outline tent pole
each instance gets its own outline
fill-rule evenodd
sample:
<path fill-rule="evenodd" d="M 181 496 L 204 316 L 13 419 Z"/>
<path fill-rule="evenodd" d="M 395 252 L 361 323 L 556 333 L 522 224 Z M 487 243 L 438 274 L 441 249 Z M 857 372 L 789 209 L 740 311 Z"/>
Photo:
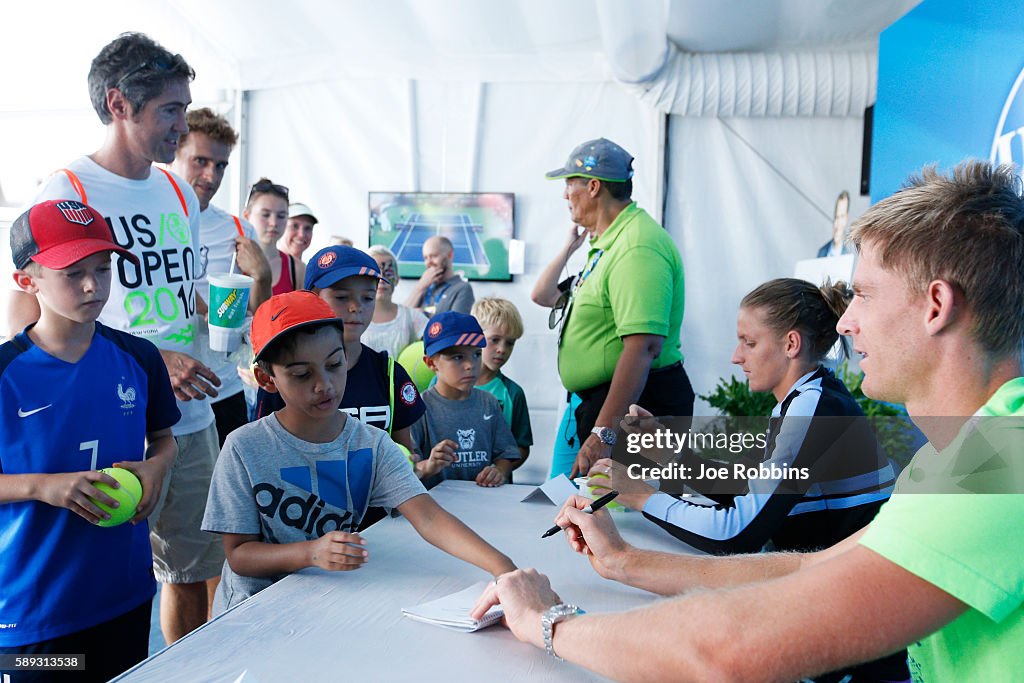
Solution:
<path fill-rule="evenodd" d="M 654 183 L 655 195 L 652 207 L 658 214 L 653 217 L 664 226 L 665 206 L 668 194 L 668 170 L 667 161 L 669 140 L 668 135 L 668 120 L 669 114 L 654 110 L 656 143 L 657 150 L 653 178 L 658 179 L 659 182 Z"/>
<path fill-rule="evenodd" d="M 248 121 L 248 113 L 250 102 L 250 92 L 246 90 L 237 90 L 235 95 L 234 118 L 233 124 L 238 134 L 238 151 L 239 155 L 237 166 L 238 172 L 235 174 L 232 201 L 240 215 L 243 208 L 242 204 L 244 200 L 247 179 L 249 175 L 248 160 L 249 156 L 248 149 L 249 140 Z"/>
<path fill-rule="evenodd" d="M 418 154 L 418 111 L 417 88 L 415 79 L 409 79 L 407 83 L 408 95 L 408 128 L 409 150 L 409 166 L 410 174 L 409 178 L 410 190 L 416 192 L 420 191 L 419 165 Z"/>
<path fill-rule="evenodd" d="M 473 112 L 471 137 L 469 150 L 470 156 L 469 163 L 469 184 L 468 191 L 473 192 L 478 191 L 479 179 L 479 168 L 481 135 L 483 124 L 484 105 L 486 90 L 486 83 L 479 82 L 476 89 Z"/>

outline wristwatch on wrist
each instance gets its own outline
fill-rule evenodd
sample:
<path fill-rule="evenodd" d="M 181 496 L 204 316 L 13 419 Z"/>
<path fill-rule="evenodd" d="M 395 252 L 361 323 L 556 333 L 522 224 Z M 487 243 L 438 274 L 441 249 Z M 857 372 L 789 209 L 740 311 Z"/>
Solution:
<path fill-rule="evenodd" d="M 560 661 L 565 661 L 554 652 L 552 641 L 554 626 L 567 618 L 583 614 L 583 610 L 576 606 L 571 604 L 560 603 L 549 608 L 541 617 L 541 624 L 545 649 L 548 654 Z"/>
<path fill-rule="evenodd" d="M 616 443 L 616 433 L 614 429 L 608 427 L 596 426 L 592 429 L 591 433 L 596 435 L 602 443 L 612 446 Z"/>

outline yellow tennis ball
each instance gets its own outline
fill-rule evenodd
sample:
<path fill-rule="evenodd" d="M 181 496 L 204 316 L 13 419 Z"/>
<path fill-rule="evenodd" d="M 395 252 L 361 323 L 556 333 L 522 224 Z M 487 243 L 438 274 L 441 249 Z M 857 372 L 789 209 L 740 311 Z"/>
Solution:
<path fill-rule="evenodd" d="M 608 493 L 611 488 L 611 482 L 601 482 L 589 486 L 591 497 L 596 499 Z M 610 479 L 609 475 L 602 473 L 597 473 L 589 476 L 590 481 L 597 479 Z M 604 506 L 609 509 L 620 509 L 624 506 L 614 501 L 613 501 Z"/>
<path fill-rule="evenodd" d="M 103 482 L 96 482 L 95 487 L 120 503 L 118 507 L 110 507 L 94 499 L 91 499 L 98 507 L 111 515 L 110 519 L 98 521 L 98 526 L 105 527 L 113 527 L 128 521 L 134 516 L 142 496 L 142 486 L 140 481 L 131 471 L 121 468 L 105 468 L 98 471 L 113 477 L 119 484 L 120 488 L 113 488 Z"/>
<path fill-rule="evenodd" d="M 426 391 L 435 374 L 426 364 L 423 358 L 424 354 L 424 345 L 422 341 L 418 341 L 409 345 L 399 353 L 397 360 L 405 369 L 420 392 Z"/>
<path fill-rule="evenodd" d="M 415 470 L 416 462 L 412 454 L 408 448 L 402 444 L 395 442 L 395 444 L 403 454 Z"/>

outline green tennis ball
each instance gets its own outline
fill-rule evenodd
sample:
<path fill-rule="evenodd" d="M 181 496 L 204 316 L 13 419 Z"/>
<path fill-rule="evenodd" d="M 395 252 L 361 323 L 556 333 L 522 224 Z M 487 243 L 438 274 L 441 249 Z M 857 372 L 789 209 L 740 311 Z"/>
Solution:
<path fill-rule="evenodd" d="M 409 345 L 399 353 L 397 360 L 399 364 L 403 366 L 420 392 L 426 391 L 435 374 L 426 364 L 424 360 L 424 345 L 422 341 L 418 341 Z"/>
<path fill-rule="evenodd" d="M 95 487 L 120 503 L 118 507 L 110 507 L 94 499 L 90 499 L 100 508 L 111 515 L 110 519 L 102 519 L 98 522 L 98 526 L 105 527 L 112 527 L 125 523 L 134 516 L 142 496 L 142 486 L 140 481 L 131 471 L 121 468 L 105 468 L 98 471 L 113 477 L 119 484 L 120 488 L 113 488 L 103 482 L 94 483 Z"/>

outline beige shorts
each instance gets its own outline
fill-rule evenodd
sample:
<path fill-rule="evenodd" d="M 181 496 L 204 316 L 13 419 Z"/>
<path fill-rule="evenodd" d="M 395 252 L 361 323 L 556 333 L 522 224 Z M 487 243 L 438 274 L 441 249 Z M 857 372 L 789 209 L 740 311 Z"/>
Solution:
<path fill-rule="evenodd" d="M 216 426 L 213 422 L 205 429 L 191 434 L 175 437 L 179 452 L 164 482 L 160 500 L 149 519 L 151 544 L 154 557 L 154 574 L 159 582 L 176 584 L 200 582 L 219 575 L 225 558 L 220 536 L 201 529 L 214 466 L 219 452 Z"/>

